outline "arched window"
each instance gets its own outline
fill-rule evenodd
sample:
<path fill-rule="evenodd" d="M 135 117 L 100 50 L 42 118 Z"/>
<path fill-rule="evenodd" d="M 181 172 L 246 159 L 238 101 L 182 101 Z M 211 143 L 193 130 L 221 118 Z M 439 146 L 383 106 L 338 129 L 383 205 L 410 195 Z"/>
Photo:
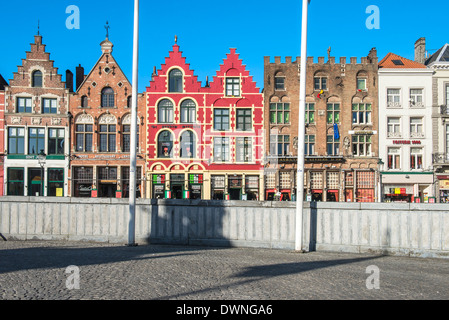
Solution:
<path fill-rule="evenodd" d="M 188 100 L 184 100 L 181 104 L 180 110 L 181 112 L 181 123 L 194 123 L 196 119 L 196 105 L 194 101 L 189 99 Z"/>
<path fill-rule="evenodd" d="M 42 87 L 43 79 L 42 72 L 38 70 L 37 70 L 32 73 L 32 87 Z"/>
<path fill-rule="evenodd" d="M 104 107 L 114 107 L 115 104 L 114 99 L 114 92 L 112 88 L 108 87 L 107 87 L 103 89 L 101 95 L 101 106 Z"/>
<path fill-rule="evenodd" d="M 161 158 L 170 158 L 172 157 L 173 147 L 173 137 L 171 132 L 167 130 L 161 132 L 158 136 L 158 157 Z"/>
<path fill-rule="evenodd" d="M 167 99 L 163 99 L 165 100 L 160 101 L 158 105 L 158 122 L 161 123 L 172 123 L 173 121 L 173 103 L 169 100 Z"/>
<path fill-rule="evenodd" d="M 180 156 L 182 158 L 195 158 L 196 145 L 195 136 L 193 132 L 191 131 L 187 131 L 183 132 L 180 138 L 180 147 L 181 145 Z"/>
<path fill-rule="evenodd" d="M 178 69 L 174 69 L 170 71 L 169 76 L 169 92 L 183 92 L 183 76 L 182 72 Z"/>

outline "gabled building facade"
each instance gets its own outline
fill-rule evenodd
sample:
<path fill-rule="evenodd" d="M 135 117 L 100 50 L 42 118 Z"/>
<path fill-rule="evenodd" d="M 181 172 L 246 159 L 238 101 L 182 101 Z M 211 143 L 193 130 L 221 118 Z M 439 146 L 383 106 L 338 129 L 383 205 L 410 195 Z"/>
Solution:
<path fill-rule="evenodd" d="M 69 149 L 68 139 L 69 135 L 69 91 L 49 55 L 45 50 L 46 46 L 42 41 L 42 36 L 36 35 L 30 51 L 26 52 L 26 57 L 13 76 L 5 90 L 5 134 L 6 158 L 4 162 L 5 172 L 5 191 L 6 195 L 31 196 L 67 196 Z"/>
<path fill-rule="evenodd" d="M 427 68 L 424 64 L 404 58 L 393 53 L 388 53 L 379 64 L 379 155 L 383 162 L 381 194 L 385 202 L 428 202 L 434 200 L 434 178 L 432 164 L 432 81 L 433 70 Z"/>
<path fill-rule="evenodd" d="M 432 87 L 432 105 L 433 113 L 432 117 L 433 139 L 433 165 L 435 173 L 436 194 L 437 202 L 449 203 L 449 44 L 445 44 L 425 61 L 425 65 L 429 68 L 434 71 Z M 425 51 L 425 43 L 424 48 Z"/>
<path fill-rule="evenodd" d="M 79 65 L 76 69 L 76 91 L 72 96 L 70 105 L 71 121 L 71 138 L 70 189 L 69 194 L 74 197 L 129 197 L 129 191 L 131 104 L 132 86 L 112 55 L 114 45 L 106 38 L 101 44 L 101 56 L 87 76 L 84 73 L 84 68 Z M 138 125 L 136 187 L 137 198 L 143 195 L 143 186 L 142 179 L 144 172 L 145 158 L 144 105 L 143 96 L 139 95 L 137 120 Z"/>
<path fill-rule="evenodd" d="M 4 170 L 5 148 L 5 112 L 5 89 L 8 84 L 7 82 L 0 73 L 0 196 L 4 195 Z"/>
<path fill-rule="evenodd" d="M 263 97 L 234 49 L 230 51 L 211 82 L 203 86 L 183 57 L 176 43 L 161 68 L 153 73 L 153 78 L 146 92 L 148 141 L 147 156 L 147 196 L 151 198 L 200 199 L 230 199 L 263 200 L 263 168 L 262 164 L 263 144 Z"/>
<path fill-rule="evenodd" d="M 375 202 L 377 198 L 378 166 L 378 105 L 377 52 L 373 48 L 367 57 L 362 57 L 359 62 L 353 56 L 348 64 L 343 56 L 338 63 L 329 53 L 328 61 L 324 63 L 324 57 L 319 57 L 316 63 L 312 57 L 308 57 L 307 64 L 305 146 L 305 161 L 304 200 L 319 201 Z M 264 68 L 264 83 L 265 123 L 266 133 L 265 140 L 266 200 L 296 200 L 296 188 L 298 120 L 300 73 L 300 57 L 294 61 L 288 56 L 283 63 L 280 57 L 276 57 L 273 64 L 269 57 L 265 57 Z"/>

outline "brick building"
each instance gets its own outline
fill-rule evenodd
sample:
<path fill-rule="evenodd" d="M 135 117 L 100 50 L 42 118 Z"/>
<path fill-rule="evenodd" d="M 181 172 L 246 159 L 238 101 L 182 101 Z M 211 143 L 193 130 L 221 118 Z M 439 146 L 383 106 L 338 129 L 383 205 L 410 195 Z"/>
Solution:
<path fill-rule="evenodd" d="M 362 57 L 359 63 L 355 57 L 351 57 L 348 64 L 343 56 L 338 63 L 329 54 L 327 63 L 322 56 L 315 63 L 312 56 L 307 58 L 307 65 L 305 149 L 305 200 L 324 201 L 372 202 L 377 199 L 378 169 L 378 85 L 377 81 L 378 61 L 376 49 L 372 49 L 367 57 Z M 300 58 L 293 61 L 291 57 L 286 57 L 283 63 L 279 57 L 275 57 L 274 63 L 270 62 L 270 57 L 265 57 L 264 66 L 264 91 L 266 140 L 265 177 L 266 200 L 275 199 L 286 200 L 295 199 L 296 183 L 299 91 L 300 71 Z"/>
<path fill-rule="evenodd" d="M 113 45 L 107 37 L 101 44 L 101 56 L 86 77 L 83 66 L 76 67 L 76 91 L 72 96 L 70 105 L 71 119 L 71 156 L 70 175 L 71 179 L 69 195 L 76 197 L 129 197 L 130 148 L 131 105 L 132 86 L 112 55 Z M 137 169 L 137 197 L 142 196 L 142 177 L 144 173 L 145 155 L 144 111 L 143 96 L 139 96 L 137 122 L 138 126 Z"/>
<path fill-rule="evenodd" d="M 50 57 L 50 54 L 45 51 L 46 45 L 42 43 L 42 36 L 36 35 L 30 51 L 26 52 L 26 57 L 18 67 L 18 71 L 14 73 L 9 85 L 5 87 L 5 128 L 7 156 L 4 162 L 6 195 L 49 196 L 67 196 L 67 182 L 69 145 L 67 141 L 69 116 L 68 112 L 69 102 L 69 90 L 66 85 Z M 39 155 L 44 156 L 45 161 L 39 161 Z"/>
<path fill-rule="evenodd" d="M 4 168 L 5 146 L 5 124 L 4 120 L 5 102 L 5 88 L 8 84 L 6 80 L 0 74 L 0 196 L 4 196 Z"/>
<path fill-rule="evenodd" d="M 162 67 L 154 74 L 146 93 L 148 133 L 148 180 L 147 196 L 153 198 L 232 199 L 263 200 L 263 168 L 262 164 L 263 146 L 263 97 L 234 49 L 231 50 L 210 83 L 206 81 L 205 87 L 200 83 L 179 49 L 176 43 Z"/>

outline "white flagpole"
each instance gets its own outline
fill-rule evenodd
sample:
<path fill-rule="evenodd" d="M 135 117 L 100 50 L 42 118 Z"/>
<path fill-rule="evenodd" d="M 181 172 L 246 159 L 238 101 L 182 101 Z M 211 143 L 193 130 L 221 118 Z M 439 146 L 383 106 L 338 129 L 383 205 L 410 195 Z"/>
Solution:
<path fill-rule="evenodd" d="M 139 34 L 139 0 L 134 0 L 134 28 L 133 61 L 132 90 L 131 130 L 130 145 L 130 164 L 129 187 L 129 217 L 128 240 L 128 246 L 135 246 L 135 219 L 136 197 L 136 162 L 137 140 L 137 112 L 138 90 L 138 66 Z"/>
<path fill-rule="evenodd" d="M 298 125 L 298 145 L 297 168 L 297 184 L 296 215 L 295 238 L 295 251 L 303 251 L 303 208 L 304 196 L 305 152 L 305 109 L 306 87 L 307 59 L 307 30 L 308 8 L 308 4 L 311 0 L 303 0 L 302 15 L 301 55 L 300 76 L 299 114 Z"/>

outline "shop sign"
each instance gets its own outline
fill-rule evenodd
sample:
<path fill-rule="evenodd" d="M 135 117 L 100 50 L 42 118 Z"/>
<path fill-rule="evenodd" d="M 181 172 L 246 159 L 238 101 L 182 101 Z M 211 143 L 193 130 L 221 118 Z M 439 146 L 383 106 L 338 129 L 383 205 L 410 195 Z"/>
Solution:
<path fill-rule="evenodd" d="M 419 140 L 393 140 L 393 144 L 399 145 L 401 144 L 408 145 L 412 144 L 413 145 L 420 145 L 421 143 L 421 141 Z"/>
<path fill-rule="evenodd" d="M 439 189 L 449 189 L 449 180 L 439 180 Z"/>

